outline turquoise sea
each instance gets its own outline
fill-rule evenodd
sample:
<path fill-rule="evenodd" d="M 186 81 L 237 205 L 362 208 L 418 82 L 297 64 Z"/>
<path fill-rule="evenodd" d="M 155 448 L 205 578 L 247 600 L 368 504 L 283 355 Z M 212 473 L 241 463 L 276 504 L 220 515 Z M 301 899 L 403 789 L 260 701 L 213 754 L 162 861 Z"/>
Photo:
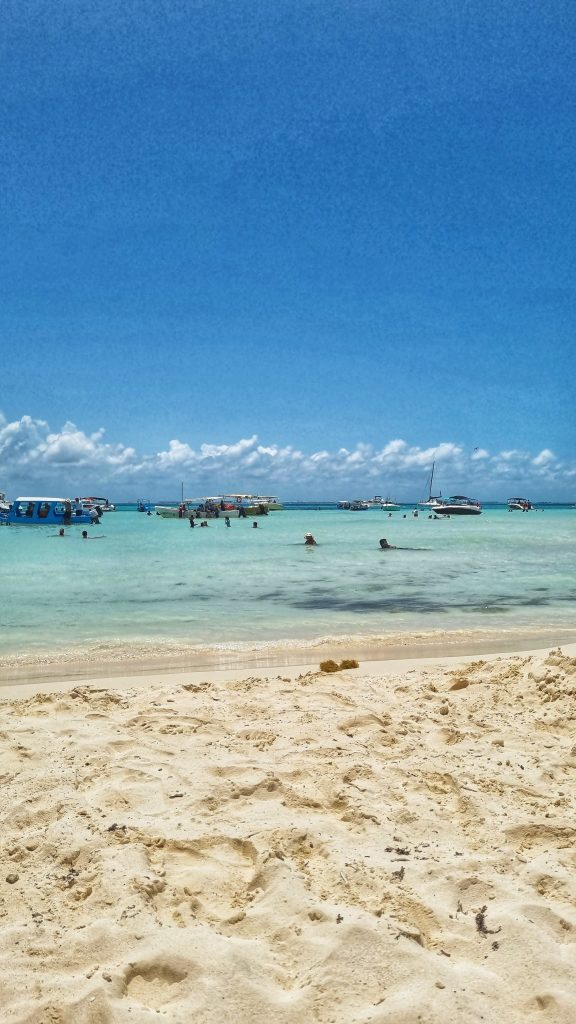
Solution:
<path fill-rule="evenodd" d="M 417 642 L 496 642 L 496 649 L 512 649 L 518 640 L 524 647 L 576 641 L 576 507 L 546 506 L 526 514 L 487 506 L 481 516 L 433 520 L 424 509 L 414 518 L 412 505 L 390 515 L 381 511 L 352 512 L 321 505 L 293 507 L 255 520 L 211 521 L 208 529 L 190 528 L 187 522 L 148 516 L 127 505 L 105 515 L 99 527 L 90 528 L 90 541 L 82 541 L 80 528 L 70 528 L 61 540 L 53 528 L 18 526 L 0 528 L 1 599 L 0 606 L 0 669 L 76 661 L 92 663 L 131 657 L 149 659 L 185 655 L 191 665 L 212 658 L 222 665 L 258 651 L 271 659 L 318 645 L 320 639 L 384 657 L 387 649 Z M 399 546 L 395 551 L 380 551 L 379 537 Z M 313 532 L 319 546 L 304 547 L 304 533 Z"/>

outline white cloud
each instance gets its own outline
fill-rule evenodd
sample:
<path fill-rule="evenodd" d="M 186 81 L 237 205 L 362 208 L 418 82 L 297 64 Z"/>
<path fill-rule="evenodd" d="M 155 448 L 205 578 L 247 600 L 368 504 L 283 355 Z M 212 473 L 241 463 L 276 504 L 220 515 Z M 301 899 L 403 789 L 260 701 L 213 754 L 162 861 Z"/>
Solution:
<path fill-rule="evenodd" d="M 257 435 L 229 443 L 204 442 L 194 449 L 186 440 L 172 439 L 163 451 L 139 454 L 131 445 L 106 442 L 103 426 L 89 434 L 69 421 L 54 432 L 46 421 L 26 416 L 9 424 L 0 413 L 1 489 L 15 492 L 35 484 L 47 488 L 68 490 L 102 488 L 106 483 L 120 498 L 134 496 L 135 490 L 164 495 L 176 480 L 187 479 L 194 491 L 241 488 L 248 490 L 258 483 L 282 491 L 286 497 L 304 495 L 333 497 L 336 491 L 381 492 L 406 501 L 423 497 L 426 475 L 434 461 L 438 486 L 449 492 L 473 491 L 485 499 L 509 497 L 508 490 L 522 489 L 540 500 L 546 496 L 546 487 L 554 488 L 553 499 L 562 488 L 571 500 L 576 465 L 560 462 L 550 448 L 543 448 L 535 454 L 512 447 L 492 455 L 482 447 L 469 452 L 456 442 L 445 441 L 435 447 L 410 445 L 398 437 L 387 442 L 379 449 L 361 441 L 351 448 L 343 446 L 332 451 L 324 447 L 307 453 L 290 445 L 261 443 Z"/>
<path fill-rule="evenodd" d="M 543 449 L 532 461 L 533 466 L 548 466 L 556 460 L 553 452 L 548 449 Z"/>

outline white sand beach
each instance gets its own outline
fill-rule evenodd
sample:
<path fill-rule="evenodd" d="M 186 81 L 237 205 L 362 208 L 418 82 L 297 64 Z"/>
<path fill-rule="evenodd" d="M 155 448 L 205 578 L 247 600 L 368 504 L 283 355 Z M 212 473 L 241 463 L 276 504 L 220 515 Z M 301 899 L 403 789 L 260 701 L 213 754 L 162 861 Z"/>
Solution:
<path fill-rule="evenodd" d="M 210 671 L 18 685 L 1 690 L 2 863 L 0 873 L 0 1017 L 5 1024 L 223 1024 L 467 1024 L 473 1022 L 568 1024 L 576 1019 L 576 745 L 576 646 L 553 650 L 471 658 L 364 663 L 357 669 L 322 675 L 316 665 L 258 674 Z"/>

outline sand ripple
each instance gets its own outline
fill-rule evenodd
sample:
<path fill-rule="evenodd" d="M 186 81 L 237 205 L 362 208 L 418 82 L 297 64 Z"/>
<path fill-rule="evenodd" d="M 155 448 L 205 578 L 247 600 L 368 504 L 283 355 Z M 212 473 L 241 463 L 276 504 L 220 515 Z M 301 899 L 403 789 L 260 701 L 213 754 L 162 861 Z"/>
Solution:
<path fill-rule="evenodd" d="M 89 686 L 0 704 L 2 807 L 0 934 L 0 1017 L 7 1024 L 223 1024 L 355 1024 L 472 1024 L 482 1020 L 510 1024 L 533 1020 L 566 1024 L 576 1019 L 575 769 L 576 659 L 554 650 L 543 656 L 524 655 L 468 663 L 459 668 L 408 667 L 402 675 L 373 676 L 360 671 L 228 680 L 116 690 Z"/>

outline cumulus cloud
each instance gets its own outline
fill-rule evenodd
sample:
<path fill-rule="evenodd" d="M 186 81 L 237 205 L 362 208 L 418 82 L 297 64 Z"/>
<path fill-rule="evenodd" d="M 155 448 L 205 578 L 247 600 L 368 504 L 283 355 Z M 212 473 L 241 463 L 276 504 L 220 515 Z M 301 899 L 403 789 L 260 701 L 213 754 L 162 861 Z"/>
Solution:
<path fill-rule="evenodd" d="M 135 459 L 135 449 L 119 444 L 109 444 L 102 441 L 105 431 L 101 428 L 89 435 L 77 428 L 75 424 L 68 422 L 57 432 L 51 432 L 47 422 L 27 416 L 8 424 L 3 416 L 0 420 L 0 457 L 7 468 L 29 469 L 33 476 L 39 468 L 51 466 L 55 468 L 69 466 L 83 466 L 115 471 Z"/>
<path fill-rule="evenodd" d="M 544 449 L 532 460 L 533 466 L 546 466 L 556 461 L 556 457 L 552 451 L 548 449 Z"/>
<path fill-rule="evenodd" d="M 58 430 L 52 430 L 46 421 L 27 416 L 10 423 L 0 413 L 0 458 L 2 465 L 2 486 L 6 491 L 18 482 L 26 489 L 33 481 L 68 491 L 84 484 L 88 490 L 108 483 L 119 498 L 133 496 L 135 489 L 161 494 L 174 487 L 174 480 L 187 479 L 194 491 L 251 489 L 264 484 L 289 496 L 308 495 L 330 497 L 342 489 L 385 493 L 403 500 L 416 500 L 424 496 L 426 474 L 435 461 L 437 485 L 451 492 L 471 490 L 485 498 L 506 498 L 508 489 L 531 490 L 538 498 L 545 495 L 539 486 L 564 485 L 567 493 L 573 485 L 576 467 L 560 462 L 552 450 L 545 447 L 535 454 L 511 447 L 491 455 L 484 447 L 470 451 L 454 441 L 445 441 L 433 447 L 410 445 L 401 438 L 392 439 L 379 448 L 360 441 L 354 447 L 320 448 L 307 453 L 293 446 L 260 441 L 257 434 L 228 443 L 203 442 L 196 448 L 185 440 L 173 438 L 162 451 L 145 453 L 125 444 L 106 442 L 104 427 L 88 433 L 69 421 Z"/>

